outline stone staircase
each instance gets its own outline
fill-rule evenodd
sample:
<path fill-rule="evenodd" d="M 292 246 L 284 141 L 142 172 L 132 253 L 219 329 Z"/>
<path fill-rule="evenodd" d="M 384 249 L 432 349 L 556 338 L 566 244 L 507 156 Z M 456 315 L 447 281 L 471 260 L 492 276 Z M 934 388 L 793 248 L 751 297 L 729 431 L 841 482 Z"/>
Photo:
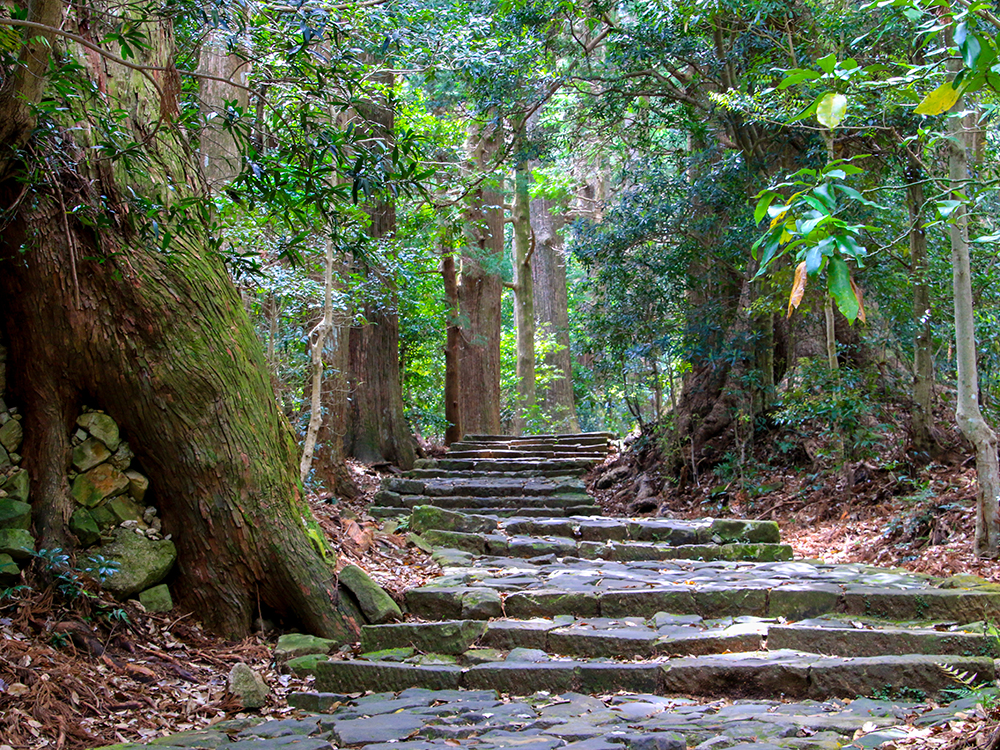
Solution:
<path fill-rule="evenodd" d="M 407 593 L 408 622 L 364 627 L 358 656 L 310 663 L 320 692 L 338 694 L 367 690 L 395 693 L 409 689 L 492 691 L 513 695 L 576 693 L 825 699 L 862 696 L 933 698 L 956 684 L 947 671 L 968 673 L 981 682 L 993 682 L 998 644 L 984 632 L 984 623 L 1000 618 L 1000 589 L 977 579 L 940 581 L 913 574 L 858 565 L 826 565 L 816 561 L 794 560 L 775 523 L 736 519 L 605 518 L 582 484 L 581 474 L 608 454 L 609 435 L 595 434 L 528 437 L 471 436 L 453 446 L 447 456 L 385 483 L 372 508 L 374 514 L 406 521 L 444 567 L 445 575 Z"/>

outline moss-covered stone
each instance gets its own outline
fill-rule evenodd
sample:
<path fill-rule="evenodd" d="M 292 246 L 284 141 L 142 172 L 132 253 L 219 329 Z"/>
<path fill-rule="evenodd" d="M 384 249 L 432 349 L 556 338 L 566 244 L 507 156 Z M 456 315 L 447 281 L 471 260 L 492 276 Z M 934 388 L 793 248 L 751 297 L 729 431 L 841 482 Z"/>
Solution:
<path fill-rule="evenodd" d="M 74 512 L 70 519 L 69 526 L 70 531 L 76 536 L 82 546 L 87 547 L 94 544 L 100 540 L 100 529 L 89 510 L 83 508 L 77 508 Z"/>
<path fill-rule="evenodd" d="M 78 503 L 88 508 L 92 508 L 108 498 L 117 496 L 127 491 L 129 484 L 128 478 L 120 471 L 109 464 L 103 463 L 84 473 L 80 474 L 75 478 L 71 487 L 71 494 Z"/>
<path fill-rule="evenodd" d="M 21 444 L 23 437 L 23 429 L 19 421 L 12 419 L 0 426 L 0 443 L 7 452 L 12 453 L 17 452 Z"/>
<path fill-rule="evenodd" d="M 129 470 L 124 472 L 129 481 L 128 493 L 133 500 L 138 503 L 143 503 L 149 488 L 149 479 L 141 473 L 133 470 Z"/>
<path fill-rule="evenodd" d="M 113 455 L 111 453 L 103 443 L 95 438 L 90 437 L 73 448 L 72 455 L 72 464 L 79 472 L 85 472 L 106 461 Z"/>
<path fill-rule="evenodd" d="M 455 549 L 476 554 L 484 554 L 486 549 L 486 542 L 482 535 L 434 529 L 428 529 L 422 533 L 424 540 L 436 548 L 441 547 Z"/>
<path fill-rule="evenodd" d="M 4 490 L 9 498 L 23 502 L 28 500 L 30 490 L 28 473 L 23 469 L 17 469 L 5 480 L 0 488 Z"/>
<path fill-rule="evenodd" d="M 10 555 L 5 553 L 0 553 L 0 585 L 10 585 L 16 582 L 20 577 L 21 571 Z"/>
<path fill-rule="evenodd" d="M 120 442 L 119 426 L 109 415 L 97 412 L 90 412 L 78 416 L 77 425 L 88 431 L 91 435 L 99 440 L 112 452 L 116 451 Z"/>
<path fill-rule="evenodd" d="M 148 612 L 167 612 L 173 609 L 174 605 L 167 584 L 159 584 L 139 593 L 139 601 Z"/>
<path fill-rule="evenodd" d="M 458 655 L 469 649 L 473 643 L 485 633 L 487 625 L 485 621 L 454 620 L 434 623 L 409 623 L 373 626 L 366 626 L 362 629 L 361 648 L 365 652 L 400 647 L 412 647 L 421 651 L 443 653 Z"/>
<path fill-rule="evenodd" d="M 31 515 L 31 506 L 24 502 L 8 497 L 0 497 L 0 528 L 14 528 L 27 529 L 30 527 Z"/>
<path fill-rule="evenodd" d="M 401 662 L 414 655 L 416 649 L 412 647 L 398 647 L 368 652 L 361 654 L 359 658 L 371 661 Z"/>
<path fill-rule="evenodd" d="M 116 526 L 118 522 L 114 514 L 106 506 L 99 506 L 88 510 L 100 529 L 103 530 Z"/>
<path fill-rule="evenodd" d="M 496 518 L 487 516 L 464 514 L 429 505 L 421 505 L 412 509 L 410 520 L 410 528 L 418 533 L 422 533 L 430 529 L 471 533 L 484 533 L 495 531 L 498 525 Z"/>
<path fill-rule="evenodd" d="M 288 633 L 279 637 L 273 652 L 275 662 L 282 663 L 298 657 L 317 654 L 327 655 L 339 644 L 335 641 L 307 634 L 293 633 Z"/>
<path fill-rule="evenodd" d="M 329 657 L 324 653 L 315 653 L 296 657 L 288 660 L 285 664 L 286 669 L 293 674 L 303 676 L 315 674 L 316 666 L 319 662 L 327 661 Z"/>
<path fill-rule="evenodd" d="M 105 588 L 122 597 L 129 596 L 154 586 L 165 578 L 176 559 L 176 548 L 172 541 L 164 540 L 153 541 L 128 529 L 117 529 L 113 542 L 97 548 L 95 552 L 120 564 L 120 568 L 104 581 Z"/>
<path fill-rule="evenodd" d="M 35 540 L 28 530 L 17 528 L 0 529 L 0 554 L 7 554 L 15 561 L 27 560 L 35 553 Z"/>
<path fill-rule="evenodd" d="M 371 579 L 364 570 L 355 565 L 348 565 L 339 573 L 339 581 L 344 586 L 355 596 L 362 611 L 368 621 L 375 624 L 381 624 L 402 619 L 402 613 L 399 607 L 386 592 Z"/>
<path fill-rule="evenodd" d="M 137 521 L 141 519 L 143 515 L 143 509 L 136 502 L 126 495 L 120 495 L 109 500 L 103 507 L 110 511 L 118 523 L 133 520 Z"/>

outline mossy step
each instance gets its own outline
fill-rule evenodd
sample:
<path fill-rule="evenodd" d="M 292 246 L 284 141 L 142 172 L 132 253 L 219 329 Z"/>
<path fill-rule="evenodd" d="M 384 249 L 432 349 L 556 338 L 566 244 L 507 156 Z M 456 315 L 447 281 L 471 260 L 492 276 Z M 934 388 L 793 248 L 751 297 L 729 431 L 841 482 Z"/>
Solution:
<path fill-rule="evenodd" d="M 460 616 L 462 599 L 467 592 L 481 590 L 500 591 L 507 617 L 524 618 L 570 615 L 581 617 L 651 617 L 661 612 L 686 615 L 697 615 L 706 619 L 746 616 L 784 618 L 795 621 L 827 614 L 836 614 L 892 621 L 945 621 L 964 623 L 995 619 L 1000 609 L 1000 594 L 990 590 L 906 589 L 851 585 L 844 587 L 829 584 L 793 585 L 768 588 L 754 583 L 734 580 L 725 587 L 692 584 L 630 589 L 560 589 L 549 586 L 533 586 L 526 580 L 524 584 L 509 581 L 506 593 L 498 586 L 449 586 L 444 582 L 410 590 L 406 595 L 408 611 L 423 619 L 447 619 Z"/>
<path fill-rule="evenodd" d="M 386 480 L 383 484 L 382 490 L 403 496 L 410 495 L 439 497 L 456 496 L 502 497 L 507 496 L 552 496 L 564 494 L 578 494 L 587 492 L 584 483 L 578 478 L 569 477 L 561 479 L 492 477 L 468 478 L 422 479 L 403 477 L 394 477 Z"/>
<path fill-rule="evenodd" d="M 487 477 L 522 478 L 536 478 L 543 477 L 555 479 L 562 478 L 578 478 L 579 474 L 567 474 L 564 470 L 556 469 L 528 469 L 517 471 L 488 471 L 466 470 L 452 470 L 437 467 L 413 469 L 403 473 L 404 477 L 424 480 L 429 479 L 477 479 Z"/>
<path fill-rule="evenodd" d="M 536 471 L 555 470 L 565 474 L 577 476 L 581 475 L 590 469 L 595 462 L 591 460 L 565 458 L 561 459 L 541 459 L 523 460 L 501 459 L 459 459 L 448 457 L 438 460 L 438 468 L 445 470 L 468 470 L 481 472 L 504 471 Z"/>
<path fill-rule="evenodd" d="M 587 661 L 553 660 L 537 662 L 515 661 L 491 662 L 468 667 L 453 665 L 432 666 L 360 660 L 319 662 L 316 666 L 316 689 L 323 692 L 348 693 L 363 689 L 379 692 L 398 692 L 409 688 L 491 690 L 514 695 L 529 695 L 543 690 L 552 693 L 611 693 L 621 691 L 651 694 L 681 694 L 720 697 L 783 697 L 822 700 L 862 696 L 899 697 L 914 699 L 932 698 L 955 685 L 941 666 L 974 674 L 976 682 L 992 682 L 995 677 L 993 660 L 985 657 L 895 656 L 851 658 L 825 657 L 791 651 L 774 651 L 678 658 L 661 662 L 649 661 L 630 662 L 596 659 Z"/>

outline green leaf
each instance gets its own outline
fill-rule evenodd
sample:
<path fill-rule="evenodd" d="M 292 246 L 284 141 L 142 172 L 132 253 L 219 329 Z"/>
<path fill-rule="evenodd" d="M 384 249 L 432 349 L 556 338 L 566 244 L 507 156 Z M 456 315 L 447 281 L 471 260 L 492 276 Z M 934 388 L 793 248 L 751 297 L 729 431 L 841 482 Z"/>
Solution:
<path fill-rule="evenodd" d="M 860 307 L 851 282 L 849 268 L 843 259 L 834 257 L 830 261 L 827 279 L 829 292 L 834 299 L 838 307 L 852 325 L 857 319 Z"/>
<path fill-rule="evenodd" d="M 811 247 L 806 253 L 805 260 L 805 268 L 808 275 L 813 275 L 819 271 L 823 260 L 823 254 L 819 245 Z"/>
<path fill-rule="evenodd" d="M 767 214 L 769 207 L 778 194 L 771 192 L 767 192 L 760 197 L 756 206 L 754 213 L 754 223 L 759 224 Z"/>
<path fill-rule="evenodd" d="M 777 86 L 778 90 L 783 90 L 807 80 L 813 80 L 819 78 L 820 74 L 812 70 L 796 69 L 788 70 L 784 79 Z"/>
<path fill-rule="evenodd" d="M 825 73 L 829 74 L 833 72 L 837 63 L 836 56 L 833 54 L 829 54 L 817 60 L 817 64 Z"/>
<path fill-rule="evenodd" d="M 957 200 L 941 200 L 936 203 L 937 209 L 942 218 L 947 218 L 959 207 L 963 205 L 963 201 Z"/>
<path fill-rule="evenodd" d="M 964 63 L 970 69 L 976 69 L 982 48 L 982 45 L 976 36 L 970 34 L 960 46 L 960 49 Z"/>
<path fill-rule="evenodd" d="M 866 254 L 866 250 L 852 235 L 838 235 L 834 238 L 838 249 L 842 255 L 858 260 L 862 259 Z"/>
<path fill-rule="evenodd" d="M 960 92 L 952 86 L 952 82 L 945 82 L 926 96 L 914 110 L 914 114 L 933 115 L 940 114 L 950 109 L 958 100 L 960 96 Z"/>
<path fill-rule="evenodd" d="M 819 123 L 832 130 L 836 128 L 845 116 L 848 103 L 847 97 L 842 94 L 830 92 L 823 96 L 819 101 L 817 105 L 816 117 Z"/>
<path fill-rule="evenodd" d="M 822 200 L 828 211 L 832 213 L 836 211 L 836 199 L 832 191 L 832 185 L 829 183 L 823 183 L 815 188 L 812 192 L 817 197 Z"/>

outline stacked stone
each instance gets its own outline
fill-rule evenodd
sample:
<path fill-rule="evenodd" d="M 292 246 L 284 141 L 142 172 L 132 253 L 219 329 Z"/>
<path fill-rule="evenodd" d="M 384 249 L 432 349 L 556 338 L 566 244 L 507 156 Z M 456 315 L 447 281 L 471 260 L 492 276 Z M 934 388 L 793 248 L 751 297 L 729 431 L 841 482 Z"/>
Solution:
<path fill-rule="evenodd" d="M 133 454 L 127 442 L 121 439 L 119 427 L 111 417 L 99 411 L 85 411 L 76 419 L 77 428 L 71 439 L 73 447 L 69 477 L 71 484 L 71 493 L 78 506 L 71 518 L 70 528 L 84 547 L 88 547 L 100 541 L 101 534 L 119 526 L 138 529 L 151 539 L 161 539 L 161 526 L 154 507 L 143 505 L 150 482 L 145 476 L 131 468 Z"/>
<path fill-rule="evenodd" d="M 20 576 L 19 564 L 30 557 L 35 547 L 35 541 L 29 531 L 31 516 L 31 509 L 27 502 L 29 493 L 28 473 L 21 467 L 20 447 L 24 438 L 20 415 L 15 407 L 8 407 L 0 397 L 0 586 L 7 586 L 16 582 Z M 2 395 L 4 383 L 3 366 L 5 352 L 0 346 L 0 395 Z"/>

